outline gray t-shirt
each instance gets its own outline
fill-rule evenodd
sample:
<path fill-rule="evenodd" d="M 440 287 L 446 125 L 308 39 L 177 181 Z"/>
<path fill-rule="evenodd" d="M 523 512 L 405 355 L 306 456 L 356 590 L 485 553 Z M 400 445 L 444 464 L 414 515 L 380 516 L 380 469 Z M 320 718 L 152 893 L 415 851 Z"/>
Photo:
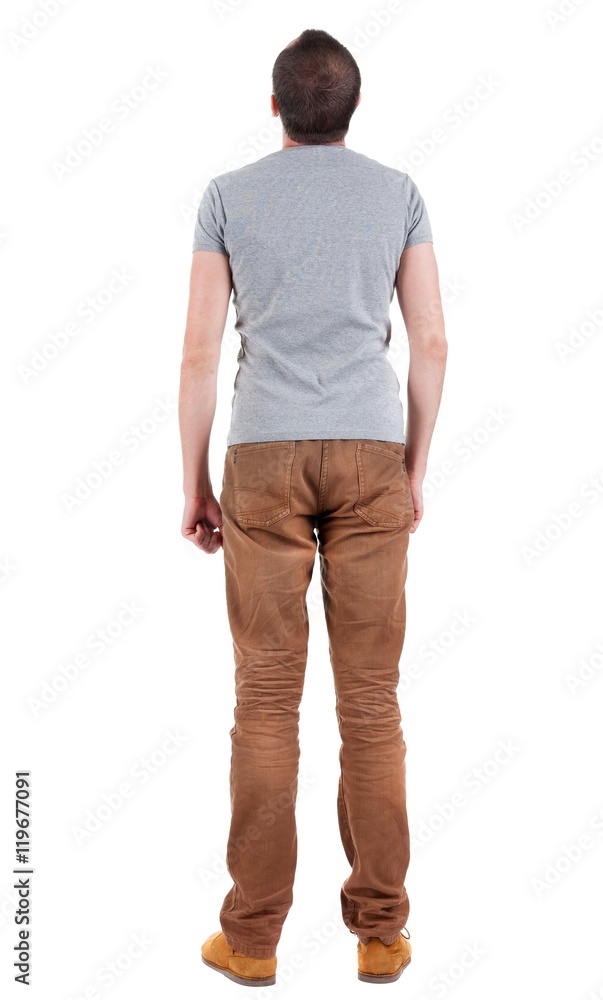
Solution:
<path fill-rule="evenodd" d="M 402 250 L 420 242 L 433 242 L 429 218 L 421 194 L 409 175 L 344 146 L 304 145 L 283 148 L 255 162 L 214 177 L 204 190 L 196 220 L 193 249 L 227 253 L 231 269 L 237 330 L 241 337 L 227 445 L 285 439 L 366 438 L 405 443 L 404 416 L 399 381 L 388 359 L 391 325 L 389 312 Z"/>

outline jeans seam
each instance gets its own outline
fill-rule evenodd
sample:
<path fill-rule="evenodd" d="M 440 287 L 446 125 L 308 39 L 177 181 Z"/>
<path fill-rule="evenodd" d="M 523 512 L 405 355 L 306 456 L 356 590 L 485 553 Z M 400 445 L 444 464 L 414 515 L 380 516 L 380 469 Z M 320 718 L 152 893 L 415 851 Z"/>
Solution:
<path fill-rule="evenodd" d="M 231 936 L 230 933 L 223 932 L 227 943 L 235 951 L 252 958 L 270 958 L 275 957 L 276 946 L 272 945 L 256 945 L 242 941 Z M 260 952 L 263 954 L 252 954 L 255 952 Z"/>

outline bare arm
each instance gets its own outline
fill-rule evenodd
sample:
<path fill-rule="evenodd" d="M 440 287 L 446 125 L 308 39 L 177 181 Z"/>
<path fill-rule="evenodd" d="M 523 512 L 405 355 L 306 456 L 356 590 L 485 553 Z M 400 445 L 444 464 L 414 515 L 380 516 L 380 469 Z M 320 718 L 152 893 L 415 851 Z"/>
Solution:
<path fill-rule="evenodd" d="M 222 521 L 218 502 L 214 496 L 209 473 L 209 442 L 216 407 L 217 379 L 221 345 L 232 287 L 228 255 L 199 249 L 192 254 L 189 300 L 181 368 L 179 400 L 179 418 L 183 463 L 183 488 L 185 496 L 185 508 L 182 526 L 182 534 L 208 553 L 216 552 L 222 543 L 221 528 Z"/>
<path fill-rule="evenodd" d="M 396 281 L 396 290 L 409 340 L 410 358 L 407 392 L 408 405 L 405 456 L 415 506 L 415 519 L 411 532 L 416 530 L 423 514 L 422 483 L 426 471 L 429 448 L 441 399 L 447 356 L 447 344 L 439 285 L 439 277 L 433 244 L 426 242 L 410 247 L 403 251 Z"/>

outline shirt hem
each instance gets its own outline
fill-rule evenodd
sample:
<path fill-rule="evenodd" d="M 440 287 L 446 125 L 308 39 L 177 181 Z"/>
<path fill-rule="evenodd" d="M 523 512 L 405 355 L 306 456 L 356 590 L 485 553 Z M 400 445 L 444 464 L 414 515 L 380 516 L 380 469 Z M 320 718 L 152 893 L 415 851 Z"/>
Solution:
<path fill-rule="evenodd" d="M 214 246 L 196 246 L 196 245 L 192 247 L 192 252 L 195 252 L 197 250 L 207 250 L 207 251 L 219 253 L 224 255 L 228 255 L 227 251 Z"/>
<path fill-rule="evenodd" d="M 365 430 L 361 430 L 357 433 L 326 432 L 318 433 L 314 431 L 306 432 L 301 429 L 296 429 L 295 433 L 269 432 L 252 432 L 242 436 L 237 435 L 227 436 L 227 447 L 234 445 L 249 443 L 262 443 L 271 441 L 310 440 L 377 440 L 405 444 L 405 435 L 400 436 L 398 432 L 375 431 L 371 433 Z"/>
<path fill-rule="evenodd" d="M 415 239 L 410 238 L 406 241 L 404 249 L 410 248 L 409 247 L 423 243 L 433 243 L 433 237 L 418 237 Z"/>

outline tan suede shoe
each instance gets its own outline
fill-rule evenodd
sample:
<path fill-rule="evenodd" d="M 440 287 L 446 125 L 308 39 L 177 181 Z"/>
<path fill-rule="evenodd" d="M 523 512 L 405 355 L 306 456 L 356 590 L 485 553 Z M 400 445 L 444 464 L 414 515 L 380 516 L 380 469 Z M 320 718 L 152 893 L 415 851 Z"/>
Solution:
<path fill-rule="evenodd" d="M 250 957 L 236 951 L 228 944 L 222 931 L 218 931 L 209 936 L 202 946 L 201 951 L 202 961 L 211 968 L 221 973 L 231 980 L 241 985 L 254 986 L 265 986 L 274 985 L 276 981 L 275 975 L 277 963 L 276 957 L 261 959 Z"/>
<path fill-rule="evenodd" d="M 379 983 L 390 983 L 396 981 L 411 961 L 411 947 L 406 937 L 401 933 L 398 939 L 390 945 L 385 945 L 378 937 L 370 938 L 366 944 L 359 941 L 357 946 L 358 958 L 358 977 L 362 982 Z M 410 938 L 410 933 L 406 932 Z"/>

